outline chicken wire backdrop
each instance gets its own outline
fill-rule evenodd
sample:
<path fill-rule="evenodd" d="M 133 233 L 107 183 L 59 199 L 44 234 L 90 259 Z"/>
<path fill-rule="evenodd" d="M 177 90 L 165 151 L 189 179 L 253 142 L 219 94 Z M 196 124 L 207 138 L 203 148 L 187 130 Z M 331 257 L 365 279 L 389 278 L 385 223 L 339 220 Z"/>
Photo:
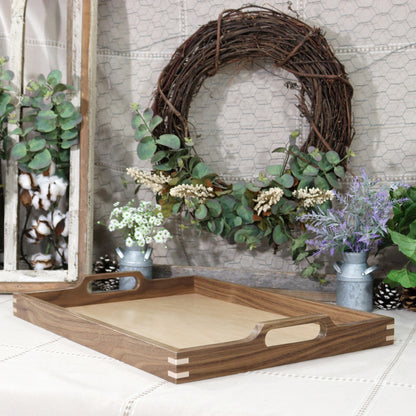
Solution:
<path fill-rule="evenodd" d="M 353 104 L 353 125 L 356 131 L 352 147 L 356 155 L 349 165 L 357 173 L 362 165 L 371 176 L 386 182 L 400 181 L 412 184 L 416 183 L 416 140 L 414 134 L 416 119 L 416 11 L 413 0 L 299 0 L 294 2 L 272 1 L 266 5 L 297 17 L 309 25 L 321 27 L 337 58 L 344 64 L 354 89 Z M 97 83 L 97 108 L 95 152 L 95 220 L 106 221 L 114 201 L 126 202 L 134 196 L 134 185 L 123 188 L 121 179 L 126 167 L 135 166 L 150 171 L 151 165 L 138 159 L 131 124 L 130 103 L 137 102 L 144 107 L 150 105 L 158 77 L 177 47 L 202 25 L 216 18 L 225 9 L 242 7 L 245 2 L 234 0 L 223 2 L 212 0 L 127 0 L 120 2 L 100 0 L 98 8 Z M 289 135 L 296 128 L 306 138 L 309 126 L 296 109 L 296 90 L 287 88 L 287 82 L 297 81 L 285 71 L 278 70 L 268 61 L 229 66 L 205 82 L 198 95 L 193 99 L 189 119 L 194 127 L 194 139 L 197 151 L 210 166 L 228 182 L 253 179 L 269 164 L 279 163 L 279 155 L 270 151 L 285 144 Z M 192 229 L 181 229 L 179 221 L 170 219 L 167 225 L 175 237 L 168 242 L 168 248 L 155 247 L 154 263 L 201 266 L 216 266 L 277 273 L 291 277 L 300 271 L 284 252 L 275 255 L 267 245 L 252 251 L 229 243 L 211 234 L 200 234 Z M 27 5 L 44 10 L 52 26 L 36 39 L 29 28 L 26 37 L 29 52 L 43 50 L 47 57 L 41 60 L 42 73 L 57 66 L 54 60 L 65 54 L 65 44 L 59 41 L 59 22 L 53 21 L 54 1 L 31 0 Z M 111 251 L 122 242 L 102 226 L 96 225 L 94 232 L 95 242 L 94 257 Z M 0 46 L 7 48 L 7 29 L 0 33 Z M 140 190 L 138 198 L 151 199 L 154 194 Z M 264 6 L 264 2 L 252 2 Z"/>

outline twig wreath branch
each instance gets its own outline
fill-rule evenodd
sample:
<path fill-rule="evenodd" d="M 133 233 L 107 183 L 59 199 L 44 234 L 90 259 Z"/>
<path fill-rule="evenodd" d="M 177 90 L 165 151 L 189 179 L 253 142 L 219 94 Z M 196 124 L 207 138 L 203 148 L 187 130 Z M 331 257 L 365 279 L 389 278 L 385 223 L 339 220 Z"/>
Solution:
<path fill-rule="evenodd" d="M 349 147 L 353 137 L 351 123 L 351 99 L 353 90 L 342 65 L 334 56 L 319 29 L 314 29 L 290 16 L 264 7 L 249 6 L 240 9 L 223 11 L 217 20 L 204 25 L 178 48 L 160 75 L 152 109 L 140 110 L 137 104 L 133 104 L 135 137 L 138 142 L 137 152 L 141 160 L 151 159 L 155 173 L 147 173 L 131 167 L 127 172 L 139 184 L 152 188 L 166 218 L 181 211 L 185 213 L 185 219 L 198 228 L 221 236 L 233 243 L 244 243 L 251 249 L 266 237 L 276 250 L 281 244 L 290 242 L 292 258 L 297 262 L 306 258 L 310 264 L 303 275 L 314 275 L 320 266 L 307 258 L 314 253 L 307 248 L 307 235 L 295 232 L 299 216 L 317 206 L 323 209 L 329 206 L 333 195 L 331 189 L 340 187 L 338 181 L 344 177 L 346 160 L 350 154 Z M 267 175 L 261 174 L 255 182 L 227 184 L 203 162 L 194 149 L 188 126 L 188 114 L 192 100 L 206 79 L 215 75 L 219 69 L 232 63 L 268 58 L 274 61 L 275 65 L 295 75 L 298 81 L 298 108 L 311 126 L 309 135 L 301 150 L 296 144 L 297 133 L 292 133 L 289 145 L 273 150 L 287 154 L 283 164 L 267 166 Z"/>
<path fill-rule="evenodd" d="M 249 60 L 272 59 L 277 67 L 284 69 L 295 76 L 298 82 L 298 108 L 311 126 L 309 135 L 302 148 L 304 151 L 310 146 L 314 146 L 322 150 L 334 150 L 343 158 L 353 139 L 351 112 L 351 101 L 353 90 L 343 66 L 335 56 L 319 28 L 313 28 L 293 17 L 271 9 L 252 5 L 233 10 L 227 10 L 221 13 L 218 19 L 210 22 L 200 28 L 177 49 L 159 77 L 153 105 L 154 113 L 160 115 L 164 121 L 154 133 L 158 134 L 169 133 L 177 135 L 183 143 L 185 138 L 189 137 L 188 116 L 192 100 L 197 94 L 206 78 L 214 76 L 220 68 L 230 64 Z"/>

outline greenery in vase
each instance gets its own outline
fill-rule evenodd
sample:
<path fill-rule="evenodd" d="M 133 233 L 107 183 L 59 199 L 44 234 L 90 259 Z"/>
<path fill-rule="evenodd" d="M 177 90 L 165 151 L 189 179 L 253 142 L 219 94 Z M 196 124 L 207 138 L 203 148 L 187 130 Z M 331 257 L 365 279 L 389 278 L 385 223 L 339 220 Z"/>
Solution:
<path fill-rule="evenodd" d="M 137 246 L 142 247 L 149 245 L 153 242 L 165 244 L 169 238 L 172 238 L 170 232 L 162 226 L 164 219 L 160 205 L 156 204 L 154 205 L 149 201 L 140 201 L 139 205 L 135 207 L 133 199 L 124 206 L 120 206 L 119 202 L 114 203 L 114 208 L 110 214 L 109 219 L 108 228 L 110 232 L 117 231 L 121 231 L 127 247 Z"/>
<path fill-rule="evenodd" d="M 23 95 L 17 96 L 16 91 L 10 84 L 14 76 L 13 72 L 4 69 L 7 59 L 0 57 L 0 131 L 3 147 L 0 157 L 6 158 L 10 157 L 16 159 L 19 168 L 20 202 L 27 209 L 20 240 L 20 249 L 22 258 L 30 268 L 38 270 L 67 267 L 67 239 L 68 235 L 67 220 L 67 191 L 69 179 L 70 148 L 79 142 L 79 126 L 82 119 L 81 115 L 71 102 L 73 87 L 61 82 L 62 74 L 58 69 L 50 72 L 47 77 L 41 75 L 36 79 L 29 82 Z M 42 251 L 32 255 L 29 262 L 24 249 L 24 242 L 43 246 Z M 19 140 L 15 144 L 10 137 L 17 136 Z M 13 129 L 9 130 L 9 125 L 16 125 Z M 19 111 L 20 118 L 16 116 Z"/>
<path fill-rule="evenodd" d="M 133 104 L 133 126 L 138 144 L 137 151 L 139 158 L 143 160 L 150 159 L 153 165 L 154 172 L 150 173 L 134 168 L 129 168 L 127 172 L 139 186 L 144 185 L 153 191 L 165 217 L 182 212 L 185 220 L 202 231 L 207 231 L 223 237 L 232 243 L 241 243 L 252 249 L 259 245 L 262 240 L 267 240 L 276 251 L 282 244 L 290 244 L 292 258 L 297 262 L 306 259 L 309 263 L 308 267 L 301 273 L 305 276 L 315 275 L 320 266 L 318 262 L 308 260 L 314 251 L 307 249 L 305 235 L 300 228 L 298 218 L 303 213 L 308 212 L 316 206 L 320 206 L 323 212 L 331 206 L 332 188 L 339 188 L 339 180 L 344 178 L 345 172 L 343 166 L 344 160 L 334 151 L 323 152 L 313 148 L 307 153 L 301 151 L 296 142 L 299 133 L 295 132 L 290 136 L 288 147 L 275 148 L 274 152 L 285 153 L 284 164 L 268 166 L 265 172 L 252 182 L 227 184 L 200 158 L 194 148 L 192 139 L 188 138 L 183 139 L 171 134 L 164 134 L 158 137 L 152 132 L 164 121 L 158 115 L 154 115 L 151 109 L 141 110 L 137 104 Z"/>
<path fill-rule="evenodd" d="M 378 247 L 388 233 L 387 224 L 391 215 L 396 199 L 390 197 L 389 188 L 383 186 L 377 188 L 377 181 L 372 181 L 362 169 L 362 177 L 355 176 L 345 193 L 335 192 L 334 207 L 324 211 L 318 206 L 312 212 L 303 214 L 299 218 L 304 224 L 312 236 L 306 243 L 317 249 L 316 254 L 328 252 L 332 255 L 337 252 L 356 252 L 369 251 Z"/>
<path fill-rule="evenodd" d="M 395 200 L 400 200 L 400 203 L 395 204 L 393 211 L 394 215 L 387 223 L 389 233 L 383 245 L 383 248 L 396 244 L 398 248 L 407 258 L 407 262 L 402 269 L 390 271 L 387 276 L 386 282 L 393 286 L 401 285 L 405 288 L 409 288 L 416 287 L 416 272 L 409 269 L 416 266 L 416 186 L 410 187 L 400 187 L 391 191 L 391 198 Z"/>

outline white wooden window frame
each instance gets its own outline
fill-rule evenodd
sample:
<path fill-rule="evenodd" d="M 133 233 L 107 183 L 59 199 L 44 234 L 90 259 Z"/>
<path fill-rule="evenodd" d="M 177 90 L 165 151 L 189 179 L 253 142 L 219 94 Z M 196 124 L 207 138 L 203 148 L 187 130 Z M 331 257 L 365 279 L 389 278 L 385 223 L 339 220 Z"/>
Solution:
<path fill-rule="evenodd" d="M 68 9 L 67 42 L 67 63 L 68 83 L 72 84 L 78 92 L 74 98 L 74 105 L 80 107 L 83 118 L 80 135 L 80 144 L 71 149 L 69 201 L 68 270 L 33 271 L 19 269 L 18 243 L 19 239 L 19 221 L 18 214 L 19 208 L 18 170 L 16 161 L 8 160 L 6 167 L 6 176 L 4 218 L 4 269 L 0 271 L 0 292 L 7 292 L 64 288 L 80 283 L 84 275 L 91 272 L 92 244 L 93 142 L 95 131 L 95 105 L 89 105 L 95 101 L 96 45 L 97 11 L 98 0 L 67 0 Z M 23 78 L 25 13 L 28 0 L 12 0 L 12 10 L 10 34 L 9 68 L 15 73 L 14 83 L 23 90 Z M 14 137 L 14 142 L 19 139 Z"/>

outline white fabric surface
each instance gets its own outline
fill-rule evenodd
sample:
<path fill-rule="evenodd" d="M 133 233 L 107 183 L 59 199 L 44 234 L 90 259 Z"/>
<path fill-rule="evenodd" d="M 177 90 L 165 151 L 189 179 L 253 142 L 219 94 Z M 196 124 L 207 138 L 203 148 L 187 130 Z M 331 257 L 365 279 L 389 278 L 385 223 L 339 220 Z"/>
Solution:
<path fill-rule="evenodd" d="M 348 354 L 180 385 L 175 385 L 68 340 L 13 316 L 12 309 L 12 296 L 0 294 L 0 416 L 162 416 L 166 415 L 219 416 L 296 416 L 300 415 L 339 416 L 377 416 L 401 414 L 414 414 L 416 393 L 416 314 L 405 310 L 383 313 L 396 319 L 395 345 Z"/>

